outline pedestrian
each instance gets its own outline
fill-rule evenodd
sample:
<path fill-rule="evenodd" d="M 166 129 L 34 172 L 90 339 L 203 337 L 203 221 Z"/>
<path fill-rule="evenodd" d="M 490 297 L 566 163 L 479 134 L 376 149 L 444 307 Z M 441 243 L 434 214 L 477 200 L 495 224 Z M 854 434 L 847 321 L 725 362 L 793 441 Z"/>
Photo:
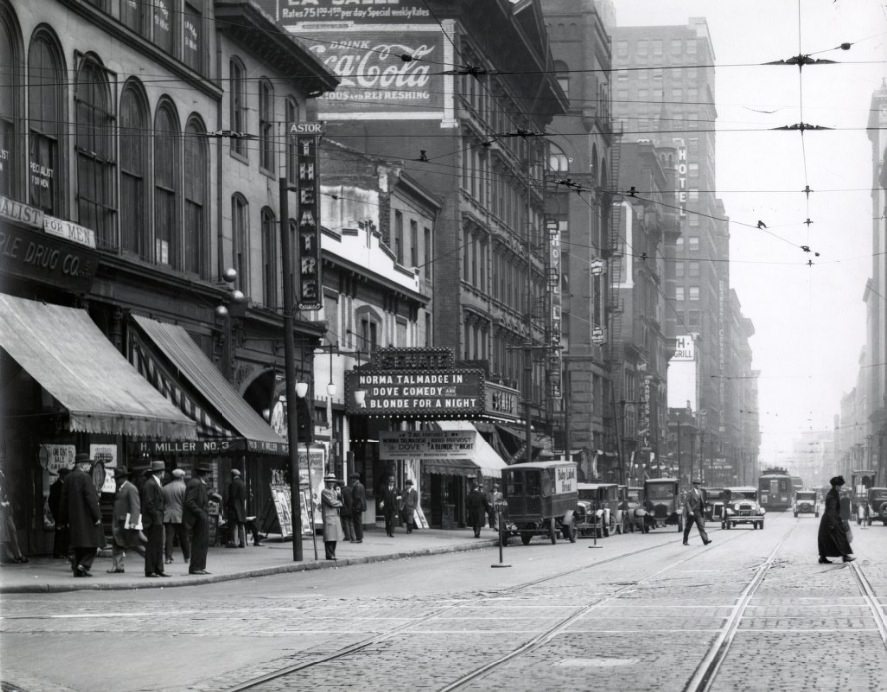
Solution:
<path fill-rule="evenodd" d="M 481 531 L 486 519 L 489 509 L 489 504 L 480 482 L 472 480 L 474 485 L 473 489 L 469 492 L 467 500 L 467 507 L 469 519 L 469 523 L 473 530 L 476 538 L 480 537 Z"/>
<path fill-rule="evenodd" d="M 830 479 L 831 487 L 825 498 L 825 505 L 818 532 L 819 564 L 831 564 L 829 557 L 841 557 L 844 563 L 855 560 L 847 535 L 848 524 L 841 517 L 840 501 L 840 489 L 845 483 L 844 477 L 839 475 Z"/>
<path fill-rule="evenodd" d="M 48 503 L 55 525 L 53 549 L 53 558 L 68 558 L 68 528 L 61 520 L 61 502 L 62 492 L 65 480 L 71 469 L 63 468 L 58 470 L 58 476 L 54 482 L 50 485 Z"/>
<path fill-rule="evenodd" d="M 352 495 L 352 488 L 348 485 L 344 483 L 339 485 L 341 494 L 342 506 L 340 509 L 340 519 L 344 535 L 344 539 L 350 542 L 354 542 L 354 532 L 352 518 L 352 510 L 353 506 Z"/>
<path fill-rule="evenodd" d="M 165 463 L 161 460 L 152 460 L 149 469 L 150 473 L 143 484 L 140 495 L 142 515 L 143 531 L 147 538 L 147 544 L 145 550 L 145 576 L 149 578 L 166 577 L 164 566 L 164 525 L 165 498 L 162 488 L 162 476 L 165 471 Z"/>
<path fill-rule="evenodd" d="M 497 530 L 498 526 L 497 521 L 497 511 L 503 500 L 503 495 L 501 491 L 499 483 L 494 482 L 492 491 L 489 498 L 489 512 L 488 519 L 490 528 Z"/>
<path fill-rule="evenodd" d="M 323 536 L 326 560 L 336 561 L 336 550 L 337 542 L 343 538 L 343 534 L 341 526 L 340 509 L 342 505 L 341 494 L 337 485 L 337 477 L 333 474 L 329 474 L 324 477 L 325 486 L 321 494 L 321 508 L 323 523 Z"/>
<path fill-rule="evenodd" d="M 13 507 L 8 490 L 6 477 L 0 470 L 0 540 L 6 547 L 14 562 L 19 563 L 25 563 L 29 562 L 28 558 L 24 556 L 20 548 L 16 526 L 13 514 Z"/>
<path fill-rule="evenodd" d="M 382 509 L 385 521 L 386 534 L 390 537 L 394 537 L 394 527 L 399 507 L 400 497 L 395 486 L 395 480 L 393 476 L 389 476 L 386 488 L 383 493 L 382 499 L 380 502 L 380 509 Z"/>
<path fill-rule="evenodd" d="M 363 514 L 366 509 L 366 496 L 365 487 L 361 482 L 359 473 L 351 473 L 351 479 L 352 483 L 351 488 L 352 505 L 351 510 L 352 520 L 354 535 L 354 543 L 363 543 Z"/>
<path fill-rule="evenodd" d="M 683 533 L 683 545 L 689 545 L 688 540 L 691 527 L 695 523 L 704 545 L 708 545 L 711 541 L 708 537 L 704 523 L 704 501 L 700 489 L 701 481 L 694 479 L 692 489 L 686 495 L 684 503 L 684 510 L 686 514 Z"/>
<path fill-rule="evenodd" d="M 185 473 L 183 469 L 177 468 L 172 470 L 173 479 L 162 488 L 165 500 L 164 519 L 164 545 L 165 563 L 171 565 L 174 561 L 173 554 L 174 542 L 177 536 L 183 554 L 183 558 L 186 563 L 190 561 L 190 543 L 187 531 L 183 522 L 184 497 L 186 492 Z"/>
<path fill-rule="evenodd" d="M 205 570 L 209 543 L 209 515 L 208 511 L 209 495 L 205 478 L 210 471 L 209 467 L 199 462 L 193 470 L 193 476 L 186 486 L 183 514 L 183 522 L 191 534 L 191 555 L 189 567 L 189 574 L 203 575 L 211 574 Z"/>
<path fill-rule="evenodd" d="M 246 548 L 246 512 L 245 508 L 246 496 L 246 486 L 241 477 L 241 472 L 237 469 L 231 469 L 231 480 L 227 489 L 226 513 L 228 528 L 228 535 L 227 548 Z"/>
<path fill-rule="evenodd" d="M 146 554 L 141 542 L 142 537 L 141 506 L 139 492 L 130 479 L 132 471 L 122 466 L 115 469 L 115 479 L 119 482 L 115 496 L 112 524 L 112 566 L 107 573 L 125 573 L 125 564 L 126 550 L 133 550 L 144 558 Z"/>
<path fill-rule="evenodd" d="M 407 534 L 411 533 L 414 529 L 418 528 L 415 521 L 415 514 L 418 507 L 418 494 L 414 487 L 412 479 L 406 479 L 405 486 L 402 496 L 402 519 L 405 525 Z"/>
<path fill-rule="evenodd" d="M 103 547 L 104 539 L 101 528 L 101 516 L 99 504 L 99 495 L 90 472 L 93 461 L 87 453 L 78 453 L 75 457 L 75 467 L 68 475 L 63 486 L 60 512 L 62 520 L 69 527 L 69 544 L 72 553 L 71 562 L 72 573 L 76 577 L 92 577 L 90 571 L 98 548 Z"/>

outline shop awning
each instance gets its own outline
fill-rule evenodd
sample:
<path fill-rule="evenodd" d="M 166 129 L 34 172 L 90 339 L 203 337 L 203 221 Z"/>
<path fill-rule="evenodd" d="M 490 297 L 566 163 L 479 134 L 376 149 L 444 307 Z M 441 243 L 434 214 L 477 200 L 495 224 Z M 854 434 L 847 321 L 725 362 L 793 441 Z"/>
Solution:
<path fill-rule="evenodd" d="M 434 473 L 464 475 L 476 474 L 479 470 L 484 477 L 501 477 L 501 471 L 507 465 L 491 446 L 484 440 L 471 421 L 463 420 L 439 420 L 434 423 L 443 431 L 454 431 L 473 432 L 475 436 L 473 449 L 469 456 L 463 459 L 423 459 L 421 463 L 424 469 Z"/>
<path fill-rule="evenodd" d="M 158 321 L 142 316 L 132 316 L 139 330 L 130 330 L 130 358 L 138 370 L 161 393 L 197 424 L 200 438 L 226 441 L 222 449 L 242 449 L 265 454 L 288 454 L 288 442 L 276 432 L 256 413 L 199 347 L 183 327 Z"/>
<path fill-rule="evenodd" d="M 108 340 L 84 310 L 43 303 L 0 294 L 0 346 L 68 412 L 67 430 L 78 432 L 126 435 L 136 437 L 154 437 L 178 440 L 196 438 L 196 425 L 150 386 Z"/>

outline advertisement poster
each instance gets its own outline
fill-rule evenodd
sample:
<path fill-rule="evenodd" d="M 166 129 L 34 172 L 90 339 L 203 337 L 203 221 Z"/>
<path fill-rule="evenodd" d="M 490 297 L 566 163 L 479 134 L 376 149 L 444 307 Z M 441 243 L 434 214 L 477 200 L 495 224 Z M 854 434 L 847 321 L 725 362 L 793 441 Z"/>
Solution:
<path fill-rule="evenodd" d="M 322 520 L 319 510 L 321 498 L 321 493 L 324 488 L 323 478 L 326 465 L 326 447 L 319 445 L 311 445 L 307 452 L 304 446 L 299 447 L 299 464 L 300 486 L 304 493 L 309 493 L 309 497 L 318 509 L 315 513 L 314 522 L 315 527 L 322 527 Z M 304 526 L 309 524 L 307 516 L 303 514 Z"/>
<path fill-rule="evenodd" d="M 290 485 L 271 483 L 271 494 L 280 527 L 281 535 L 284 539 L 293 535 L 293 530 L 290 497 Z"/>
<path fill-rule="evenodd" d="M 101 493 L 110 493 L 112 494 L 116 492 L 116 486 L 114 478 L 114 471 L 117 466 L 117 455 L 118 453 L 116 444 L 90 444 L 90 457 L 94 460 L 103 463 L 105 470 L 105 481 L 101 489 Z"/>
<path fill-rule="evenodd" d="M 40 465 L 51 475 L 58 475 L 58 471 L 63 468 L 73 469 L 76 453 L 76 449 L 75 445 L 56 444 L 41 444 L 39 447 L 38 456 Z"/>

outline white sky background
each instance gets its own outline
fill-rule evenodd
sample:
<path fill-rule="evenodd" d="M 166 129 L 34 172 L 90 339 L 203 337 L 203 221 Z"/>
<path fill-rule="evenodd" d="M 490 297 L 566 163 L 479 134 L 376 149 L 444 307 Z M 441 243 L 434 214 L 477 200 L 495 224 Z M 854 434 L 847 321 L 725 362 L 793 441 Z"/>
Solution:
<path fill-rule="evenodd" d="M 761 462 L 773 461 L 776 454 L 789 452 L 800 430 L 833 428 L 833 416 L 840 412 L 840 398 L 856 384 L 859 358 L 865 343 L 865 309 L 862 298 L 872 261 L 872 148 L 866 132 L 871 96 L 887 73 L 887 0 L 614 0 L 618 25 L 685 25 L 689 17 L 706 17 L 716 58 L 717 150 L 717 188 L 731 222 L 731 285 L 737 291 L 744 314 L 755 324 L 753 367 L 761 371 L 759 383 L 760 422 L 763 435 Z M 803 122 L 850 130 L 805 133 L 807 175 L 799 132 L 727 132 L 738 128 L 763 129 L 801 122 L 799 104 L 803 103 Z M 759 66 L 763 62 L 789 58 L 801 53 L 846 63 L 804 67 L 800 80 L 798 66 Z M 737 223 L 756 224 L 760 218 L 781 239 Z M 808 184 L 814 191 L 809 202 L 810 229 L 803 223 L 809 213 L 802 189 Z M 821 52 L 845 42 L 855 42 L 850 50 Z M 806 255 L 798 245 L 808 245 L 822 256 Z M 752 63 L 750 67 L 727 66 Z"/>

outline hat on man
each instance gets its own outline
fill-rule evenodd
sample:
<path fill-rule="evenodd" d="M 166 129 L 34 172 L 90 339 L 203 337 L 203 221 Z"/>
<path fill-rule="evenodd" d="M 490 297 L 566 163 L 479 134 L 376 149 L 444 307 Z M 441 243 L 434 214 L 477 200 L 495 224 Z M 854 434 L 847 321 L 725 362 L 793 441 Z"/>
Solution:
<path fill-rule="evenodd" d="M 116 478 L 129 477 L 131 473 L 130 469 L 124 466 L 119 466 L 114 468 L 114 477 Z"/>
<path fill-rule="evenodd" d="M 410 479 L 406 479 L 405 481 L 405 485 L 412 485 L 413 483 L 414 482 Z"/>
<path fill-rule="evenodd" d="M 338 479 L 335 474 L 328 474 L 324 476 L 324 482 L 336 482 L 339 480 Z"/>
<path fill-rule="evenodd" d="M 694 479 L 692 482 L 693 485 L 701 485 L 701 480 L 697 479 Z"/>
<path fill-rule="evenodd" d="M 194 468 L 194 472 L 200 474 L 206 474 L 211 472 L 211 468 L 207 463 L 203 462 L 198 462 Z"/>
<path fill-rule="evenodd" d="M 93 460 L 88 453 L 77 453 L 75 457 L 75 464 L 88 463 L 92 464 Z"/>
<path fill-rule="evenodd" d="M 159 471 L 165 471 L 166 467 L 164 461 L 160 460 L 152 460 L 150 466 L 150 471 L 153 473 Z"/>
<path fill-rule="evenodd" d="M 834 486 L 842 486 L 845 484 L 845 480 L 843 476 L 839 475 L 830 479 L 830 484 Z"/>
<path fill-rule="evenodd" d="M 360 474 L 356 472 L 354 472 L 350 474 L 349 479 L 358 479 L 360 478 Z"/>
<path fill-rule="evenodd" d="M 173 469 L 171 473 L 172 473 L 173 477 L 178 478 L 182 478 L 186 475 L 184 470 L 180 468 L 175 468 L 177 469 Z"/>
<path fill-rule="evenodd" d="M 231 469 L 231 475 L 237 477 L 238 477 L 242 474 L 241 473 L 238 469 L 234 468 L 236 469 Z"/>

